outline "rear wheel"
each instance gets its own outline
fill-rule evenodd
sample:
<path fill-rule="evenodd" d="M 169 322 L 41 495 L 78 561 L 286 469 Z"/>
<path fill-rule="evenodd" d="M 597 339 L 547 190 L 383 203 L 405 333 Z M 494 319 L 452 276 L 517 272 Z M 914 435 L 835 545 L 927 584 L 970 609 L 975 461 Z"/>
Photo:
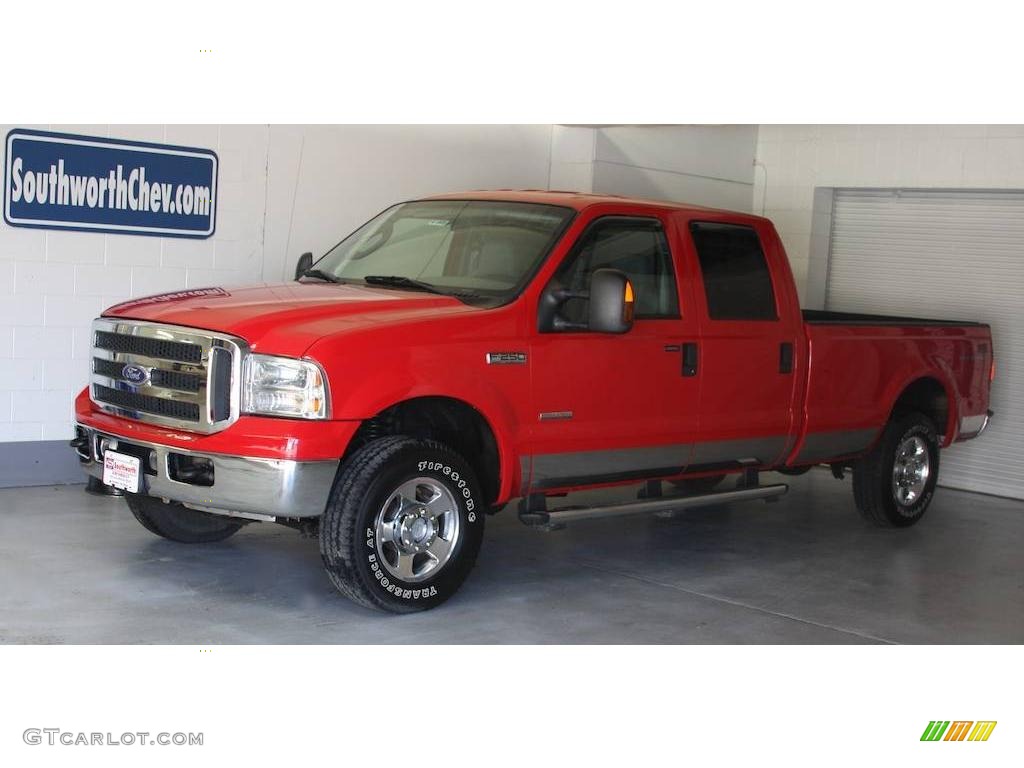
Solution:
<path fill-rule="evenodd" d="M 134 517 L 150 532 L 167 539 L 181 543 L 205 543 L 221 541 L 231 536 L 243 527 L 244 523 L 239 523 L 227 518 L 190 509 L 178 503 L 164 503 L 161 499 L 133 494 L 127 494 L 127 503 Z"/>
<path fill-rule="evenodd" d="M 891 419 L 874 449 L 854 466 L 853 485 L 856 506 L 865 518 L 880 526 L 907 527 L 920 521 L 932 499 L 939 472 L 939 444 L 935 424 L 926 416 L 918 412 L 906 412 Z"/>

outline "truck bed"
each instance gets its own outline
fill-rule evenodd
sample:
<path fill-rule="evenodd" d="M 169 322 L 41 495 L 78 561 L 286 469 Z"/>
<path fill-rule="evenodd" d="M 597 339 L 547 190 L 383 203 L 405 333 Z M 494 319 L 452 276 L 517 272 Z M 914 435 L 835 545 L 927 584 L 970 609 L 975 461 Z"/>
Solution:
<path fill-rule="evenodd" d="M 945 423 L 935 424 L 947 444 L 956 436 L 959 419 L 985 413 L 992 353 L 990 328 L 984 323 L 938 320 L 851 313 L 803 310 L 809 358 L 805 393 L 804 430 L 806 439 L 799 453 L 799 462 L 860 453 L 869 448 L 885 425 L 898 395 L 919 379 L 929 379 L 937 398 L 944 398 Z"/>

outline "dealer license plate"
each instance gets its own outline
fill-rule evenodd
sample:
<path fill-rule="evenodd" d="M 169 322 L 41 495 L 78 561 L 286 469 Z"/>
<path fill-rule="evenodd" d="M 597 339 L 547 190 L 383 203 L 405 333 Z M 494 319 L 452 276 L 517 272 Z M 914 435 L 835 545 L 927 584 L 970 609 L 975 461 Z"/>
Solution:
<path fill-rule="evenodd" d="M 103 480 L 104 484 L 136 494 L 139 490 L 140 467 L 141 463 L 139 458 L 107 450 L 104 454 L 104 461 Z"/>

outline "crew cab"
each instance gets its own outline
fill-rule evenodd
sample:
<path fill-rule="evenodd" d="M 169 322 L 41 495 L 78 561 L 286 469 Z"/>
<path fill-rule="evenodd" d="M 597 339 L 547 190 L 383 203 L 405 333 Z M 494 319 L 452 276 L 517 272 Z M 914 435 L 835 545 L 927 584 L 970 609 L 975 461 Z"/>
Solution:
<path fill-rule="evenodd" d="M 253 521 L 276 522 L 318 535 L 325 571 L 340 592 L 366 606 L 398 613 L 430 608 L 449 598 L 466 578 L 480 550 L 485 518 L 515 500 L 522 522 L 547 530 L 586 518 L 674 510 L 696 505 L 778 497 L 788 486 L 760 482 L 764 470 L 795 474 L 827 464 L 839 478 L 851 468 L 855 504 L 871 522 L 906 527 L 921 519 L 936 489 L 940 448 L 981 434 L 990 420 L 989 391 L 995 368 L 990 328 L 982 324 L 801 310 L 787 257 L 772 223 L 763 217 L 673 203 L 559 192 L 503 191 L 444 195 L 391 206 L 316 260 L 304 253 L 291 283 L 178 291 L 110 307 L 93 325 L 92 380 L 76 399 L 76 450 L 88 475 L 125 493 L 129 510 L 152 533 L 183 543 L 220 541 Z M 558 507 L 568 492 L 636 483 L 634 503 Z"/>

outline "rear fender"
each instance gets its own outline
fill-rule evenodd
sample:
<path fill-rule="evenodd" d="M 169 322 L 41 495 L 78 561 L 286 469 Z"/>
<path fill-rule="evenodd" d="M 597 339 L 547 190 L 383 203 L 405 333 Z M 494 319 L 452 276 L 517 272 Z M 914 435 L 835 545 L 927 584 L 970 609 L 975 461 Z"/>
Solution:
<path fill-rule="evenodd" d="M 958 433 L 959 395 L 949 364 L 944 360 L 936 356 L 929 359 L 930 367 L 895 380 L 888 393 L 886 401 L 889 405 L 887 413 L 891 417 L 899 400 L 909 387 L 923 379 L 934 379 L 944 390 L 947 401 L 947 424 L 936 424 L 943 438 L 941 445 L 945 448 L 954 441 Z"/>

